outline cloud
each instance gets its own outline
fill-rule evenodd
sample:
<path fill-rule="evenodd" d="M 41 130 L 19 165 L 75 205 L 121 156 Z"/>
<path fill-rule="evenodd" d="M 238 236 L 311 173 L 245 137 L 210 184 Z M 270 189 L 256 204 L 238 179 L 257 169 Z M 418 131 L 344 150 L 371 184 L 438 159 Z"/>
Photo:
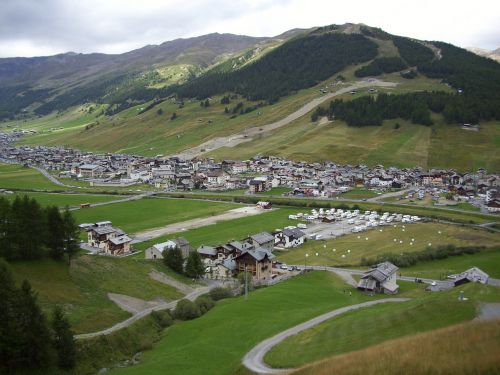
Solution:
<path fill-rule="evenodd" d="M 379 27 L 393 33 L 425 39 L 447 41 L 464 46 L 472 45 L 487 48 L 498 48 L 500 44 L 496 15 L 500 14 L 500 6 L 493 0 L 476 0 L 473 4 L 469 2 L 445 0 L 439 1 L 422 0 L 412 8 L 407 4 L 403 6 L 400 1 L 390 0 L 375 2 L 371 0 L 353 0 L 349 2 L 297 0 L 103 0 L 3 0 L 0 15 L 0 56 L 27 56 L 52 54 L 66 51 L 120 53 L 149 44 L 155 44 L 181 37 L 189 37 L 217 31 L 259 36 L 276 35 L 291 28 L 319 26 L 333 23 L 360 22 Z"/>

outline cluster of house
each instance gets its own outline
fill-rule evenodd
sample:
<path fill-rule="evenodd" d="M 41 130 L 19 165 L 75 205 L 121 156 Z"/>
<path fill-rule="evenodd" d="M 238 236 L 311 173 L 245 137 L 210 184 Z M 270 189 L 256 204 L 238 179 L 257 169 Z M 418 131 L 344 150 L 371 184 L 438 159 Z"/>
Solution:
<path fill-rule="evenodd" d="M 188 257 L 190 251 L 197 251 L 202 259 L 205 269 L 205 277 L 209 279 L 226 280 L 232 278 L 237 274 L 245 271 L 257 281 L 270 281 L 273 276 L 273 248 L 278 247 L 286 248 L 298 246 L 304 242 L 305 234 L 297 228 L 286 228 L 273 233 L 263 232 L 252 235 L 240 241 L 233 241 L 215 246 L 202 245 L 195 250 L 190 247 L 188 241 L 181 237 L 162 243 L 153 245 L 145 251 L 145 259 L 163 259 L 166 251 L 177 247 L 181 249 L 184 258 Z"/>
<path fill-rule="evenodd" d="M 293 161 L 271 156 L 257 156 L 245 161 L 226 160 L 218 162 L 211 158 L 203 159 L 183 160 L 177 157 L 166 158 L 161 156 L 149 157 L 121 154 L 99 154 L 60 147 L 30 146 L 14 147 L 13 142 L 21 135 L 12 133 L 0 133 L 0 158 L 28 165 L 36 165 L 45 169 L 58 171 L 60 177 L 77 178 L 87 180 L 96 185 L 116 185 L 127 186 L 139 183 L 146 183 L 165 190 L 187 190 L 198 189 L 215 190 L 248 189 L 248 193 L 256 193 L 276 187 L 288 187 L 291 194 L 303 196 L 334 197 L 356 186 L 382 190 L 393 188 L 437 188 L 453 194 L 459 199 L 467 200 L 477 196 L 485 203 L 491 212 L 500 212 L 500 176 L 496 174 L 489 174 L 483 169 L 469 173 L 459 173 L 454 170 L 433 169 L 426 171 L 421 168 L 386 168 L 381 165 L 370 167 L 363 165 L 339 165 L 332 162 L 314 163 Z"/>
<path fill-rule="evenodd" d="M 79 224 L 79 228 L 86 230 L 88 239 L 87 244 L 89 247 L 105 254 L 117 256 L 127 254 L 131 252 L 131 245 L 132 239 L 124 232 L 118 228 L 114 228 L 111 221 L 101 221 L 103 222 Z"/>

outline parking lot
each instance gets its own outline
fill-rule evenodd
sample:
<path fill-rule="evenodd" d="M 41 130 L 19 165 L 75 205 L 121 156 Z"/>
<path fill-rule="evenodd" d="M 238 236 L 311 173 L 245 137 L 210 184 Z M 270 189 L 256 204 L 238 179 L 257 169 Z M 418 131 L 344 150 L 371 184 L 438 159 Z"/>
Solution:
<path fill-rule="evenodd" d="M 308 239 L 313 240 L 324 240 L 333 239 L 346 234 L 353 233 L 360 233 L 372 229 L 376 229 L 381 230 L 383 226 L 396 225 L 396 223 L 409 224 L 421 221 L 420 217 L 387 212 L 380 214 L 374 211 L 368 211 L 360 212 L 359 210 L 325 209 L 321 209 L 317 210 L 313 209 L 310 213 L 300 213 L 288 216 L 292 220 L 296 220 L 302 222 L 296 225 L 306 234 Z"/>

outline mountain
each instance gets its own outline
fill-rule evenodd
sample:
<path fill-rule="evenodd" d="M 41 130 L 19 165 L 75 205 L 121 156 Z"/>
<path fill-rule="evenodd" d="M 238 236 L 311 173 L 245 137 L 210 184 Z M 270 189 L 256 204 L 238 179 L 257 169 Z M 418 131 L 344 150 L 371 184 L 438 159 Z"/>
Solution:
<path fill-rule="evenodd" d="M 495 142 L 500 133 L 500 63 L 444 42 L 425 41 L 389 34 L 381 29 L 360 24 L 346 24 L 292 30 L 271 38 L 254 38 L 224 34 L 214 34 L 145 47 L 122 55 L 82 54 L 72 53 L 44 58 L 0 60 L 0 66 L 7 67 L 16 74 L 0 83 L 0 117 L 15 119 L 0 124 L 4 128 L 24 130 L 31 135 L 23 137 L 21 143 L 63 145 L 93 151 L 134 153 L 148 155 L 208 154 L 218 158 L 247 158 L 259 153 L 285 156 L 301 160 L 337 160 L 352 163 L 380 163 L 404 166 L 417 165 L 471 169 L 472 165 L 498 170 L 499 160 Z M 278 130 L 274 125 L 296 111 L 301 113 L 298 120 Z M 466 132 L 455 124 L 481 124 L 481 130 L 475 133 Z M 402 140 L 412 138 L 412 148 Z M 244 142 L 233 148 L 236 139 Z"/>
<path fill-rule="evenodd" d="M 478 55 L 485 57 L 487 57 L 496 61 L 500 62 L 500 47 L 495 50 L 489 50 L 481 48 L 473 47 L 467 47 L 466 49 Z"/>
<path fill-rule="evenodd" d="M 139 85 L 139 89 L 153 85 L 168 84 L 173 71 L 178 77 L 174 82 L 182 81 L 210 66 L 218 61 L 269 39 L 229 34 L 216 33 L 187 39 L 178 39 L 157 45 L 150 45 L 122 54 L 112 55 L 95 53 L 89 54 L 68 53 L 52 56 L 28 58 L 0 58 L 0 117 L 8 117 L 35 103 L 50 102 L 62 94 L 71 97 L 65 101 L 60 100 L 41 113 L 100 98 L 122 86 L 127 86 L 126 93 L 132 93 Z"/>

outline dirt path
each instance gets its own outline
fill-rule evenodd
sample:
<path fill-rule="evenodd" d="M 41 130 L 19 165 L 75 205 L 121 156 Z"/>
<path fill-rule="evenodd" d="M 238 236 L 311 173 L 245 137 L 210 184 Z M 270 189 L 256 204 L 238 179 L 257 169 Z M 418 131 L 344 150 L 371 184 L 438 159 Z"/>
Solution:
<path fill-rule="evenodd" d="M 404 302 L 410 300 L 409 298 L 384 298 L 386 299 L 375 300 L 336 309 L 286 330 L 270 338 L 263 341 L 247 353 L 243 359 L 243 365 L 250 370 L 258 374 L 274 374 L 288 372 L 292 369 L 274 369 L 265 364 L 264 358 L 268 351 L 287 338 L 294 335 L 341 314 L 361 308 L 371 306 L 382 303 L 395 302 Z"/>
<path fill-rule="evenodd" d="M 186 160 L 190 160 L 203 154 L 224 147 L 233 147 L 245 142 L 251 141 L 252 137 L 284 126 L 305 115 L 319 105 L 328 100 L 334 97 L 347 93 L 351 91 L 369 87 L 394 87 L 398 84 L 391 82 L 386 82 L 371 78 L 363 81 L 357 82 L 350 86 L 341 89 L 335 92 L 327 94 L 312 100 L 296 111 L 290 114 L 284 118 L 270 124 L 249 128 L 242 132 L 224 137 L 218 137 L 205 142 L 200 145 L 184 151 L 176 155 L 170 155 L 179 157 Z"/>
<path fill-rule="evenodd" d="M 140 312 L 159 305 L 166 302 L 161 300 L 153 301 L 148 301 L 125 295 L 112 293 L 108 293 L 108 298 L 117 304 L 120 308 L 133 314 L 136 314 Z"/>
<path fill-rule="evenodd" d="M 157 281 L 175 288 L 184 294 L 188 294 L 192 293 L 195 289 L 194 288 L 176 280 L 173 278 L 163 273 L 158 271 L 154 269 L 149 272 L 149 277 Z"/>
<path fill-rule="evenodd" d="M 174 300 L 176 301 L 158 303 L 157 305 L 147 308 L 135 314 L 131 317 L 123 321 L 118 323 L 111 327 L 97 332 L 76 335 L 74 339 L 86 339 L 95 337 L 103 335 L 107 335 L 119 330 L 125 328 L 129 326 L 136 321 L 150 314 L 154 311 L 169 309 L 175 309 L 176 306 L 179 300 Z M 208 292 L 212 288 L 208 287 L 203 287 L 195 290 L 191 293 L 182 298 L 188 299 L 193 301 L 199 296 Z"/>
<path fill-rule="evenodd" d="M 230 210 L 221 214 L 209 217 L 199 218 L 177 223 L 171 224 L 164 227 L 146 231 L 135 233 L 132 244 L 146 241 L 158 237 L 173 233 L 176 233 L 209 225 L 212 225 L 222 221 L 226 221 L 236 219 L 243 217 L 256 215 L 271 211 L 249 206 Z"/>

